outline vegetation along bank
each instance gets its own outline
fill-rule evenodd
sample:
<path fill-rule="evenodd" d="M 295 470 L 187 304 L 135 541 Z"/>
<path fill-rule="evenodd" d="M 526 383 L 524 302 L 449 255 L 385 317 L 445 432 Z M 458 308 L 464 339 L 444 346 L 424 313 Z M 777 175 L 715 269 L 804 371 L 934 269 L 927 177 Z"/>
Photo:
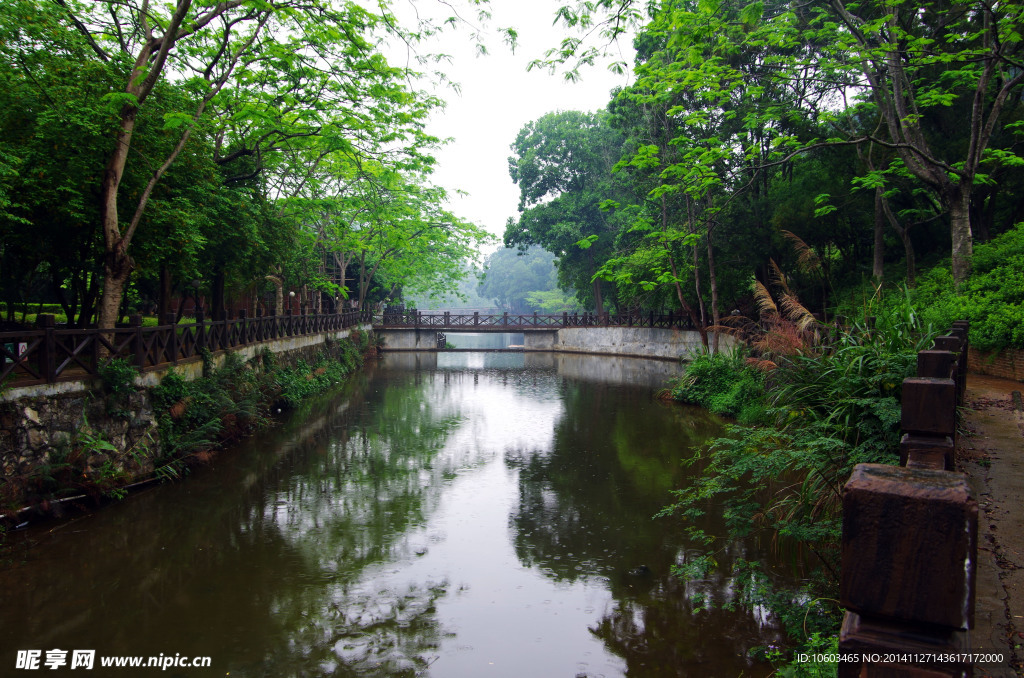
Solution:
<path fill-rule="evenodd" d="M 219 367 L 210 353 L 204 354 L 202 375 L 190 380 L 185 372 L 171 368 L 155 387 L 139 387 L 135 368 L 121 360 L 112 361 L 101 373 L 102 389 L 46 396 L 31 396 L 0 403 L 0 462 L 4 471 L 0 482 L 0 514 L 7 526 L 20 524 L 34 515 L 63 512 L 69 503 L 89 507 L 109 498 L 122 498 L 131 486 L 156 480 L 178 478 L 194 464 L 206 462 L 219 448 L 272 423 L 272 413 L 295 406 L 303 399 L 338 385 L 362 363 L 366 353 L 375 351 L 373 333 L 353 329 L 345 339 L 330 339 L 314 347 L 278 354 L 264 348 L 247 360 L 232 352 L 225 353 Z"/>
<path fill-rule="evenodd" d="M 820 324 L 795 300 L 782 312 L 765 292 L 759 299 L 762 310 L 760 326 L 748 325 L 749 351 L 697 356 L 671 392 L 673 397 L 737 419 L 694 463 L 702 470 L 695 485 L 676 491 L 676 501 L 664 511 L 690 517 L 701 515 L 709 504 L 723 506 L 728 528 L 724 534 L 691 533 L 707 548 L 705 556 L 690 561 L 678 574 L 688 578 L 703 577 L 716 566 L 715 554 L 736 537 L 758 535 L 789 556 L 790 565 L 805 583 L 801 591 L 781 590 L 772 585 L 772 574 L 759 562 L 740 560 L 733 573 L 745 605 L 759 605 L 771 611 L 800 652 L 835 653 L 842 613 L 838 605 L 842 488 L 857 463 L 898 464 L 902 381 L 915 375 L 917 351 L 928 348 L 935 333 L 915 310 L 908 296 L 873 301 L 868 310 L 875 316 L 840 327 Z M 766 648 L 766 658 L 782 663 L 784 653 Z M 835 666 L 822 666 L 820 675 L 835 675 Z"/>

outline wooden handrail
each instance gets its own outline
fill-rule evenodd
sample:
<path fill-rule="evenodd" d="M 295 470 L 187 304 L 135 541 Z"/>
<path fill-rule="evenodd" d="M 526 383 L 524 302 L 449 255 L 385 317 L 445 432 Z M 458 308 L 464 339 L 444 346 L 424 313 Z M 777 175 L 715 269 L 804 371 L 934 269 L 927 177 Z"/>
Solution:
<path fill-rule="evenodd" d="M 205 349 L 212 351 L 229 350 L 285 336 L 302 336 L 343 330 L 372 320 L 368 311 L 346 311 L 335 314 L 248 317 L 242 312 L 236 319 L 206 320 L 200 312 L 198 322 L 177 324 L 165 317 L 165 324 L 151 327 L 141 327 L 141 318 L 133 316 L 128 325 L 111 330 L 87 329 L 58 329 L 53 315 L 39 315 L 39 329 L 17 332 L 0 332 L 0 388 L 12 384 L 33 385 L 67 380 L 98 377 L 100 368 L 121 357 L 142 371 L 195 358 Z"/>

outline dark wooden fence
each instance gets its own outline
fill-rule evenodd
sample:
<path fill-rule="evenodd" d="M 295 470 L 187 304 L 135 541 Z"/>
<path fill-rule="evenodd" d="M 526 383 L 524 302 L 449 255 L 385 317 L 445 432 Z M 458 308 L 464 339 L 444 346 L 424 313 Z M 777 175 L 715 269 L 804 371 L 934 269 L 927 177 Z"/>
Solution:
<path fill-rule="evenodd" d="M 434 328 L 478 330 L 488 331 L 580 327 L 620 327 L 693 329 L 688 316 L 677 314 L 632 313 L 618 314 L 607 313 L 597 314 L 589 313 L 536 314 L 482 314 L 475 312 L 471 314 L 444 313 L 427 313 L 415 311 L 389 313 L 383 315 L 381 328 Z"/>
<path fill-rule="evenodd" d="M 164 324 L 154 327 L 143 327 L 141 316 L 132 316 L 128 325 L 111 330 L 58 328 L 52 315 L 39 315 L 38 330 L 0 333 L 0 385 L 31 385 L 96 377 L 100 368 L 116 358 L 126 359 L 141 371 L 196 357 L 205 349 L 211 351 L 227 350 L 270 340 L 342 330 L 370 320 L 368 312 L 352 311 L 336 314 L 304 314 L 248 317 L 243 310 L 233 317 L 226 311 L 224 320 L 207 321 L 199 311 L 193 324 L 176 324 L 174 314 L 164 317 Z"/>
<path fill-rule="evenodd" d="M 963 403 L 966 374 L 968 323 L 956 322 L 948 335 L 935 339 L 933 350 L 919 352 L 917 376 L 903 381 L 901 466 L 858 464 L 844 488 L 842 554 L 840 599 L 847 611 L 840 636 L 840 677 L 929 676 L 936 678 L 973 675 L 974 648 L 969 646 L 966 632 L 974 626 L 974 613 L 978 504 L 970 494 L 965 475 L 954 471 L 959 406 Z"/>

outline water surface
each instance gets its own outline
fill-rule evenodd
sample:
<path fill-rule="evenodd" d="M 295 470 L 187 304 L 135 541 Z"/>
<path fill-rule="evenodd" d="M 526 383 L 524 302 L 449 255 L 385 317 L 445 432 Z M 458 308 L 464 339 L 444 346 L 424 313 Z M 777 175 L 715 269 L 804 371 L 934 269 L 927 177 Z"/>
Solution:
<path fill-rule="evenodd" d="M 170 669 L 164 675 L 294 676 L 763 676 L 770 669 L 750 659 L 750 649 L 777 640 L 777 632 L 754 611 L 732 611 L 690 602 L 694 593 L 719 603 L 730 601 L 734 584 L 724 576 L 684 583 L 669 570 L 698 553 L 675 520 L 651 518 L 687 480 L 681 461 L 720 429 L 720 422 L 700 410 L 659 402 L 653 394 L 678 367 L 671 363 L 574 355 L 503 353 L 388 353 L 339 394 L 320 401 L 177 483 L 152 489 L 90 515 L 12 535 L 0 575 L 0 674 L 13 673 L 16 649 L 96 649 L 99 655 L 209 655 L 212 670 Z M 749 544 L 734 543 L 719 553 L 719 563 L 765 555 Z"/>

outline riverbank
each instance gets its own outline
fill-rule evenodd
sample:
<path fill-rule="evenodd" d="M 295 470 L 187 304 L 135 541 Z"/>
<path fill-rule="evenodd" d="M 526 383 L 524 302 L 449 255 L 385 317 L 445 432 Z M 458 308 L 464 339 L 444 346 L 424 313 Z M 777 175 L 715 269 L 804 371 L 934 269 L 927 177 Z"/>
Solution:
<path fill-rule="evenodd" d="M 1021 490 L 1024 486 L 1024 414 L 1014 402 L 1013 393 L 1024 390 L 1024 384 L 1007 379 L 971 373 L 967 382 L 965 423 L 968 433 L 960 438 L 958 457 L 959 466 L 968 476 L 979 505 L 979 553 L 976 588 L 976 626 L 972 633 L 971 651 L 1003 655 L 1006 661 L 975 666 L 978 678 L 1011 678 L 1024 675 L 1024 568 L 1024 512 L 1021 505 Z"/>
<path fill-rule="evenodd" d="M 207 462 L 217 450 L 270 424 L 272 413 L 293 407 L 306 397 L 333 388 L 362 363 L 364 354 L 375 349 L 372 333 L 354 331 L 342 339 L 323 342 L 318 348 L 280 355 L 264 350 L 247 359 L 228 351 L 215 366 L 212 356 L 205 357 L 202 374 L 169 369 L 157 385 L 145 383 L 133 368 L 115 362 L 99 387 L 88 391 L 17 399 L 0 404 L 0 419 L 7 444 L 0 447 L 0 528 L 20 525 L 32 516 L 59 515 L 76 508 L 91 508 L 107 500 L 122 498 L 129 490 L 152 481 L 178 478 L 193 465 Z"/>

